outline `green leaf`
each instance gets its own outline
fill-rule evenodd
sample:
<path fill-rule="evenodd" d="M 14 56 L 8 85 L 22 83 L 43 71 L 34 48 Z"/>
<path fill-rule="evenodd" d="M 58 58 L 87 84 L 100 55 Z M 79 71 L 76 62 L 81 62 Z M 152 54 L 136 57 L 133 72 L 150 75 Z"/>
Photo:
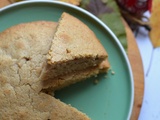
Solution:
<path fill-rule="evenodd" d="M 128 44 L 127 43 L 125 27 L 122 21 L 121 15 L 119 9 L 118 5 L 116 4 L 115 0 L 82 0 L 81 4 L 80 8 L 81 7 L 87 10 L 98 17 L 101 20 L 110 28 L 120 41 L 125 50 L 127 51 Z"/>
<path fill-rule="evenodd" d="M 99 16 L 102 14 L 106 13 L 110 13 L 113 12 L 113 9 L 107 6 L 105 2 L 104 4 L 101 0 L 90 0 L 89 4 L 86 6 L 86 10 L 87 10 L 92 13 L 96 16 L 98 17 Z"/>
<path fill-rule="evenodd" d="M 107 0 L 102 0 L 103 3 L 107 3 L 109 1 Z"/>
<path fill-rule="evenodd" d="M 123 24 L 124 23 L 118 22 L 121 21 L 121 17 L 117 18 L 118 15 L 116 13 L 114 14 L 104 14 L 103 17 L 102 15 L 100 19 L 110 28 L 120 41 L 123 46 L 125 50 L 127 50 L 127 46 L 126 33 L 125 28 Z"/>

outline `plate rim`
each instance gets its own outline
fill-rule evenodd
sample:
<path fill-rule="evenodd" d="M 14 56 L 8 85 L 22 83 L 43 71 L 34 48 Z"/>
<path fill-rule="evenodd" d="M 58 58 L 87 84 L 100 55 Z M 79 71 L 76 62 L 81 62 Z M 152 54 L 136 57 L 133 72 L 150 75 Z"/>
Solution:
<path fill-rule="evenodd" d="M 81 12 L 82 12 L 90 17 L 100 24 L 110 35 L 114 40 L 121 51 L 125 61 L 128 68 L 129 75 L 131 84 L 130 83 L 131 87 L 131 98 L 130 103 L 129 110 L 127 118 L 127 120 L 130 120 L 132 113 L 134 102 L 134 80 L 133 73 L 132 71 L 130 62 L 125 50 L 124 49 L 122 45 L 116 36 L 108 26 L 97 17 L 91 13 L 84 9 L 74 5 L 64 2 L 63 2 L 56 0 L 50 1 L 52 0 L 23 0 L 25 1 L 21 1 L 19 2 L 13 3 L 2 8 L 0 8 L 0 12 L 2 12 L 13 7 L 20 5 L 22 5 L 30 3 L 30 4 L 33 3 L 46 3 L 57 4 L 72 8 L 77 10 Z"/>

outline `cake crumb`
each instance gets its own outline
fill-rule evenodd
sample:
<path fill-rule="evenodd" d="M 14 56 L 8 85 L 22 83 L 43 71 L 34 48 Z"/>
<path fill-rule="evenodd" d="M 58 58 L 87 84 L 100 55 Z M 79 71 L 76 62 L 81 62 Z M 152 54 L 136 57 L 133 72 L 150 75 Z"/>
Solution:
<path fill-rule="evenodd" d="M 114 75 L 116 73 L 113 71 L 111 71 L 111 74 Z"/>
<path fill-rule="evenodd" d="M 98 84 L 99 80 L 95 79 L 94 82 L 94 84 Z"/>
<path fill-rule="evenodd" d="M 94 77 L 98 77 L 97 73 L 95 76 L 94 74 Z"/>
<path fill-rule="evenodd" d="M 71 53 L 71 50 L 67 49 L 66 48 L 66 53 Z"/>
<path fill-rule="evenodd" d="M 71 103 L 70 105 L 69 103 L 68 106 L 72 107 Z"/>
<path fill-rule="evenodd" d="M 106 75 L 103 77 L 107 78 L 109 76 Z"/>

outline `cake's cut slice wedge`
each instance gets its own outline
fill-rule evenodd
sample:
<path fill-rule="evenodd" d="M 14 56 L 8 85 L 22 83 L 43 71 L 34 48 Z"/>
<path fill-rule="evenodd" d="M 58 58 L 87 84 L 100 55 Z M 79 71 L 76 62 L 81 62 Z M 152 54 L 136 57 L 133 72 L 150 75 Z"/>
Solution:
<path fill-rule="evenodd" d="M 107 60 L 108 55 L 106 51 L 92 30 L 86 25 L 81 21 L 75 17 L 67 13 L 63 13 L 59 21 L 56 31 L 54 35 L 54 40 L 53 38 L 52 43 L 48 56 L 48 63 L 50 66 L 50 70 L 54 74 L 49 74 L 46 78 L 51 78 L 55 81 L 56 80 L 68 80 L 72 79 L 72 81 L 74 77 L 78 75 L 82 78 L 86 78 L 87 77 L 81 76 L 82 73 L 82 75 L 87 72 L 91 73 L 92 70 L 96 71 L 96 74 L 99 73 L 100 68 L 99 67 L 102 62 L 103 61 Z M 108 68 L 109 66 L 105 67 Z M 74 76 L 72 77 L 69 76 Z"/>

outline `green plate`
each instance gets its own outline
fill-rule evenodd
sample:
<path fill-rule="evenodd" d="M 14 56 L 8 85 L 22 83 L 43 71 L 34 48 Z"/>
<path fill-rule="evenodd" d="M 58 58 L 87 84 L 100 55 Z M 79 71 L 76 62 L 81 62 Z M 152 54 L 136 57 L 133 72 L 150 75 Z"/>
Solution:
<path fill-rule="evenodd" d="M 109 28 L 96 17 L 90 13 L 78 7 L 68 4 L 60 2 L 54 1 L 25 1 L 23 2 L 19 2 L 6 7 L 0 10 L 0 32 L 12 26 L 20 23 L 40 20 L 53 21 L 58 21 L 61 15 L 64 11 L 73 15 L 81 20 L 86 24 L 93 30 L 104 46 L 107 51 L 109 55 L 109 61 L 111 65 L 111 69 L 106 76 L 106 74 L 97 75 L 99 77 L 94 77 L 82 82 L 76 84 L 61 90 L 61 91 L 56 92 L 56 97 L 61 99 L 64 102 L 70 104 L 86 114 L 93 120 L 129 120 L 130 118 L 133 105 L 134 92 L 133 81 L 133 77 L 130 65 L 126 54 L 119 41 L 118 40 Z M 94 84 L 95 79 L 99 81 L 98 84 Z"/>

